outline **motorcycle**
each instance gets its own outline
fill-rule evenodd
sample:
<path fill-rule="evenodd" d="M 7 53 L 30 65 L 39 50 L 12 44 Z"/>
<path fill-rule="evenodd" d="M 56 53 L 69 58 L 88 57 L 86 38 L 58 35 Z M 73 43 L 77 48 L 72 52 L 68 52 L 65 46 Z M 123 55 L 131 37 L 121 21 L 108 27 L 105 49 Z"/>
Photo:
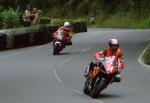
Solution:
<path fill-rule="evenodd" d="M 119 65 L 118 61 L 115 60 L 115 56 L 111 56 L 109 57 L 100 57 L 100 59 L 97 63 L 95 67 L 94 65 L 93 71 L 91 71 L 85 82 L 84 86 L 83 91 L 85 94 L 89 94 L 92 98 L 94 98 L 98 97 L 101 92 L 110 84 L 114 81 L 116 74 L 117 76 L 118 70 L 118 65 Z"/>
<path fill-rule="evenodd" d="M 58 53 L 64 49 L 62 48 L 65 48 L 64 35 L 60 32 L 58 32 L 54 34 L 53 37 L 53 55 L 55 55 L 60 54 Z"/>

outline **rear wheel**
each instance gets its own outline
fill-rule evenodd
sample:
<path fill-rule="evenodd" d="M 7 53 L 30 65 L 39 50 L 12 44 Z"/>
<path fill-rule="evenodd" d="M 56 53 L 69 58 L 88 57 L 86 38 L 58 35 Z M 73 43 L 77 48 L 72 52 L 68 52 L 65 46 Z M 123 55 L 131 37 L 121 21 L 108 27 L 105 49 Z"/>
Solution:
<path fill-rule="evenodd" d="M 70 40 L 65 44 L 69 46 L 70 45 L 72 45 L 72 41 Z"/>
<path fill-rule="evenodd" d="M 68 45 L 72 45 L 72 41 L 71 40 L 68 44 Z"/>

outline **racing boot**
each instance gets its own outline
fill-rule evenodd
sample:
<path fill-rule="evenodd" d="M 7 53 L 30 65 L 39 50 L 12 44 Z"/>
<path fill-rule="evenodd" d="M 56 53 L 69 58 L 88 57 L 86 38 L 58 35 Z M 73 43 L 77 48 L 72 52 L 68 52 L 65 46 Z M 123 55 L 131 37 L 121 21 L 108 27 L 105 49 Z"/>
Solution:
<path fill-rule="evenodd" d="M 112 83 L 115 82 L 121 82 L 121 77 L 122 79 L 121 74 L 117 74 L 112 82 Z"/>

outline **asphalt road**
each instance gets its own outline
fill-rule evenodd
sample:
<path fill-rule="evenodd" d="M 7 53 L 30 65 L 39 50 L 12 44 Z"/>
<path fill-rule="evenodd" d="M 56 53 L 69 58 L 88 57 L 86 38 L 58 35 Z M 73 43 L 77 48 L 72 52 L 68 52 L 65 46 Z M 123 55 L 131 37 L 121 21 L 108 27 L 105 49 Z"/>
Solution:
<path fill-rule="evenodd" d="M 150 68 L 144 67 L 139 61 L 139 57 L 147 42 L 150 38 L 150 30 L 143 30 L 105 29 L 92 29 L 88 29 L 88 32 L 79 34 L 74 36 L 73 41 L 73 45 L 65 48 L 65 50 L 60 54 L 62 55 L 54 56 L 52 54 L 51 44 L 47 44 L 45 45 L 5 51 L 0 51 L 0 103 L 150 103 Z M 104 48 L 110 38 L 117 38 L 119 41 L 124 55 L 125 65 L 125 69 L 122 74 L 123 76 L 123 81 L 120 83 L 115 83 L 111 85 L 106 89 L 102 92 L 101 96 L 97 99 L 92 99 L 82 93 L 83 84 L 85 80 L 83 76 L 84 69 L 92 59 L 93 53 Z"/>

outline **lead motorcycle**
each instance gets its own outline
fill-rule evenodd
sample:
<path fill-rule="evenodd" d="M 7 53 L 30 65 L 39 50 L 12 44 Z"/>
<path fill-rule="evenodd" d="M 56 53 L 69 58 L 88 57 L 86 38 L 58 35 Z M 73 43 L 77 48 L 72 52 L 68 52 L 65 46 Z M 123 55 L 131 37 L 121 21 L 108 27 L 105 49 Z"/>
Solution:
<path fill-rule="evenodd" d="M 118 61 L 115 60 L 115 56 L 112 56 L 108 57 L 100 57 L 100 61 L 96 63 L 98 64 L 95 67 L 94 65 L 93 71 L 91 71 L 89 76 L 87 78 L 84 85 L 83 91 L 85 94 L 89 94 L 92 98 L 94 98 L 98 97 L 101 92 L 110 84 L 114 81 L 115 77 L 118 72 L 118 65 L 119 65 Z"/>
<path fill-rule="evenodd" d="M 60 53 L 61 50 L 62 52 L 63 48 L 65 48 L 65 42 L 64 38 L 65 38 L 62 32 L 58 32 L 54 34 L 53 37 L 53 55 L 56 55 Z"/>

